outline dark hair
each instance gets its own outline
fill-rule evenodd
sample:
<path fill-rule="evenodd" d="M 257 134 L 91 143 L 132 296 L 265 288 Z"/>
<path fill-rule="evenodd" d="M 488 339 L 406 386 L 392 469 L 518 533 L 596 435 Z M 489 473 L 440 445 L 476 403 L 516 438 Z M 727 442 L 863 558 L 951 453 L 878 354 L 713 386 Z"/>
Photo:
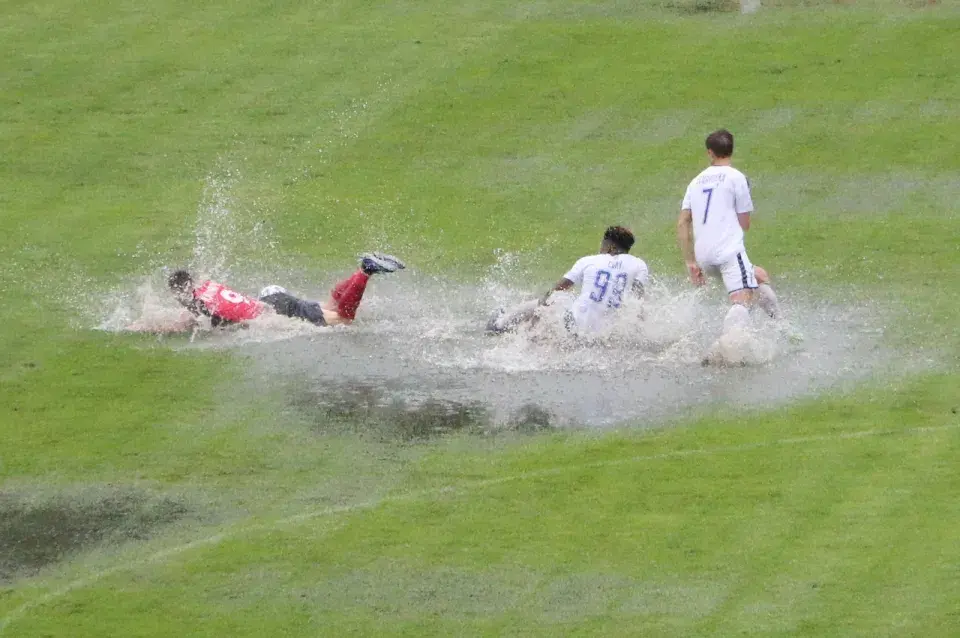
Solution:
<path fill-rule="evenodd" d="M 604 241 L 610 242 L 623 252 L 628 253 L 635 242 L 634 234 L 627 228 L 620 226 L 611 226 L 605 232 L 603 237 Z"/>
<path fill-rule="evenodd" d="M 734 137 L 727 129 L 720 129 L 708 135 L 705 144 L 707 149 L 713 152 L 714 155 L 719 158 L 724 158 L 732 156 L 734 149 Z"/>
<path fill-rule="evenodd" d="M 185 291 L 192 285 L 192 277 L 188 271 L 184 270 L 177 270 L 168 277 L 168 285 L 172 291 Z"/>

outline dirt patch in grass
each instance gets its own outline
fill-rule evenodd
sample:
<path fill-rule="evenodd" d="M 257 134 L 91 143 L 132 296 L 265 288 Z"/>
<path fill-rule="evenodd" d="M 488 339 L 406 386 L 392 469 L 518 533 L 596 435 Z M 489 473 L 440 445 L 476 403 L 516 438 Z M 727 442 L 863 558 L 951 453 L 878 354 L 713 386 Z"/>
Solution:
<path fill-rule="evenodd" d="M 159 527 L 182 518 L 188 511 L 187 506 L 167 498 L 153 496 L 140 490 L 92 490 L 81 494 L 55 496 L 51 498 L 33 499 L 21 493 L 0 492 L 0 581 L 34 573 L 40 569 L 85 549 L 104 543 L 146 539 Z"/>
<path fill-rule="evenodd" d="M 462 401 L 426 396 L 406 396 L 372 384 L 357 382 L 346 382 L 321 388 L 297 388 L 291 395 L 290 406 L 307 417 L 317 431 L 322 433 L 349 430 L 384 440 L 416 441 L 429 439 L 456 432 L 482 434 L 505 430 L 525 432 L 532 432 L 550 428 L 552 415 L 546 410 L 534 404 L 523 405 L 504 422 L 497 421 L 490 407 L 481 401 Z"/>

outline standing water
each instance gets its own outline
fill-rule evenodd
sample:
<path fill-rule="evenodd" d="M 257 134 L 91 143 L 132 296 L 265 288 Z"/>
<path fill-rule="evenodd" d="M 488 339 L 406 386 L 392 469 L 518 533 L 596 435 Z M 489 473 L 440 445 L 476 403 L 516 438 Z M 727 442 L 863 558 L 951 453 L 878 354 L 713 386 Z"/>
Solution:
<path fill-rule="evenodd" d="M 294 402 L 334 414 L 359 414 L 384 421 L 428 406 L 432 415 L 481 415 L 482 424 L 494 426 L 532 420 L 541 425 L 604 424 L 658 420 L 695 406 L 712 404 L 765 405 L 864 378 L 892 359 L 893 353 L 881 346 L 882 329 L 879 309 L 841 305 L 804 296 L 800 290 L 779 289 L 790 330 L 786 331 L 763 316 L 754 316 L 745 331 L 716 345 L 726 308 L 721 289 L 691 290 L 685 283 L 660 279 L 650 286 L 645 299 L 623 307 L 607 334 L 586 341 L 569 335 L 561 318 L 572 297 L 558 293 L 538 324 L 496 337 L 483 331 L 491 310 L 525 301 L 542 292 L 513 287 L 523 255 L 501 253 L 485 279 L 471 284 L 418 274 L 414 255 L 402 255 L 413 263 L 407 271 L 373 277 L 354 326 L 320 329 L 300 321 L 275 316 L 258 319 L 244 330 L 204 331 L 196 340 L 170 339 L 172 347 L 229 349 L 248 359 L 253 383 L 289 389 Z M 249 246 L 270 250 L 262 225 L 242 223 L 229 192 L 236 176 L 229 172 L 209 181 L 198 214 L 192 269 L 197 275 L 214 277 L 252 296 L 267 284 L 281 284 L 297 295 L 323 301 L 339 273 L 282 272 L 278 267 L 249 262 L 237 265 L 232 254 L 250 255 Z M 108 316 L 98 318 L 101 329 L 120 330 L 134 320 L 160 324 L 182 312 L 162 285 L 166 272 L 159 269 L 128 290 L 110 295 Z M 727 366 L 702 365 L 706 352 Z"/>

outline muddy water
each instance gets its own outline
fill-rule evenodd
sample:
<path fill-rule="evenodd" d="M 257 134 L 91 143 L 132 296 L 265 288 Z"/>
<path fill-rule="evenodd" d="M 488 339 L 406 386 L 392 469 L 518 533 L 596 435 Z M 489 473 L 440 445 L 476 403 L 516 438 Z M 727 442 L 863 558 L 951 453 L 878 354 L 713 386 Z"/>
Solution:
<path fill-rule="evenodd" d="M 588 341 L 572 338 L 563 328 L 562 316 L 570 298 L 558 297 L 537 326 L 494 338 L 482 330 L 491 309 L 523 302 L 543 292 L 515 283 L 543 279 L 536 256 L 501 253 L 483 278 L 470 283 L 418 274 L 412 249 L 401 255 L 412 262 L 410 270 L 373 278 L 354 326 L 322 329 L 281 317 L 260 318 L 247 329 L 225 333 L 201 332 L 193 340 L 167 339 L 170 347 L 227 349 L 247 358 L 252 387 L 281 388 L 298 409 L 312 411 L 320 428 L 336 422 L 396 423 L 401 436 L 417 437 L 436 431 L 498 427 L 533 427 L 655 421 L 694 407 L 713 404 L 768 405 L 867 378 L 891 363 L 896 354 L 883 345 L 883 309 L 826 302 L 807 291 L 783 287 L 778 290 L 791 328 L 785 333 L 761 316 L 754 318 L 745 338 L 726 346 L 727 360 L 744 366 L 702 366 L 701 360 L 720 332 L 726 305 L 722 289 L 692 290 L 682 281 L 658 280 L 643 302 L 623 308 L 606 336 Z M 238 247 L 272 245 L 253 213 L 231 198 L 237 175 L 212 175 L 197 214 L 194 256 L 189 265 L 197 274 L 208 274 L 254 296 L 266 284 L 281 284 L 302 297 L 323 300 L 340 273 L 306 273 L 237 261 Z M 151 275 L 105 296 L 96 324 L 104 330 L 117 330 L 134 320 L 163 321 L 181 312 L 163 287 L 163 273 L 157 268 Z"/>
<path fill-rule="evenodd" d="M 693 291 L 677 283 L 654 284 L 645 300 L 623 308 L 607 335 L 589 341 L 573 337 L 563 328 L 562 315 L 571 298 L 559 295 L 536 326 L 498 337 L 484 333 L 484 324 L 492 308 L 516 304 L 536 293 L 487 282 L 471 286 L 405 271 L 373 280 L 354 326 L 322 329 L 277 316 L 254 322 L 248 329 L 224 333 L 202 332 L 191 342 L 170 340 L 171 347 L 228 349 L 246 358 L 253 384 L 282 387 L 300 408 L 315 410 L 319 421 L 395 421 L 403 436 L 420 436 L 436 431 L 504 426 L 529 427 L 575 425 L 599 426 L 627 421 L 644 422 L 662 419 L 692 407 L 720 403 L 727 405 L 769 405 L 866 378 L 890 363 L 894 354 L 881 343 L 883 328 L 878 309 L 820 302 L 790 290 L 780 292 L 789 323 L 788 331 L 758 313 L 746 338 L 734 345 L 729 362 L 746 365 L 703 366 L 702 357 L 720 333 L 726 307 L 720 289 Z M 176 314 L 176 308 L 155 282 L 142 285 L 134 309 L 112 311 L 111 319 Z M 323 288 L 292 289 L 310 298 L 324 297 Z M 252 290 L 271 280 L 247 285 Z"/>
<path fill-rule="evenodd" d="M 12 578 L 33 573 L 45 566 L 97 544 L 147 538 L 162 526 L 175 522 L 188 514 L 187 506 L 164 497 L 158 497 L 132 489 L 122 490 L 108 488 L 61 495 L 50 498 L 29 497 L 25 494 L 0 491 L 0 583 Z"/>
<path fill-rule="evenodd" d="M 538 326 L 496 338 L 482 332 L 491 299 L 460 288 L 444 297 L 437 283 L 399 280 L 378 290 L 364 310 L 363 324 L 264 343 L 253 331 L 237 338 L 255 362 L 251 369 L 267 377 L 296 379 L 300 387 L 310 386 L 317 403 L 386 417 L 429 407 L 433 414 L 445 403 L 454 415 L 467 411 L 494 425 L 577 424 L 596 425 L 660 419 L 692 406 L 717 402 L 750 405 L 774 403 L 866 377 L 889 360 L 890 353 L 879 343 L 881 328 L 867 310 L 826 305 L 789 307 L 792 334 L 785 334 L 763 317 L 756 317 L 748 337 L 732 345 L 729 359 L 744 366 L 702 366 L 703 354 L 719 334 L 725 306 L 696 293 L 673 294 L 661 287 L 640 307 L 625 310 L 608 336 L 588 342 L 568 336 L 562 326 L 563 299 L 547 310 Z M 446 297 L 448 303 L 438 312 L 422 301 Z M 403 286 L 420 286 L 421 294 L 405 294 Z"/>

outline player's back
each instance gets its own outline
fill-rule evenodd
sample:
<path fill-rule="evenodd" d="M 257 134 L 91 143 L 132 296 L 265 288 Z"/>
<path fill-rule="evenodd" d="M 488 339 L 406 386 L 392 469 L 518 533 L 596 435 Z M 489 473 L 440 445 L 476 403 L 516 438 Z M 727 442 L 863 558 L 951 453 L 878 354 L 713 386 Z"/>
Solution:
<path fill-rule="evenodd" d="M 565 278 L 581 286 L 581 292 L 570 310 L 579 330 L 594 331 L 601 329 L 606 325 L 608 317 L 622 306 L 637 281 L 646 286 L 649 271 L 647 266 L 643 260 L 628 254 L 601 254 L 581 258 L 567 274 Z"/>
<path fill-rule="evenodd" d="M 254 319 L 263 312 L 263 304 L 258 301 L 247 297 L 226 287 L 218 282 L 208 280 L 202 283 L 194 292 L 194 298 L 204 305 L 207 312 L 210 316 L 231 322 L 240 322 Z"/>
<path fill-rule="evenodd" d="M 691 210 L 694 235 L 696 260 L 702 265 L 720 263 L 743 249 L 744 234 L 736 215 L 753 211 L 753 205 L 746 177 L 738 170 L 730 166 L 710 166 L 699 174 L 688 186 L 682 205 L 682 210 Z"/>

